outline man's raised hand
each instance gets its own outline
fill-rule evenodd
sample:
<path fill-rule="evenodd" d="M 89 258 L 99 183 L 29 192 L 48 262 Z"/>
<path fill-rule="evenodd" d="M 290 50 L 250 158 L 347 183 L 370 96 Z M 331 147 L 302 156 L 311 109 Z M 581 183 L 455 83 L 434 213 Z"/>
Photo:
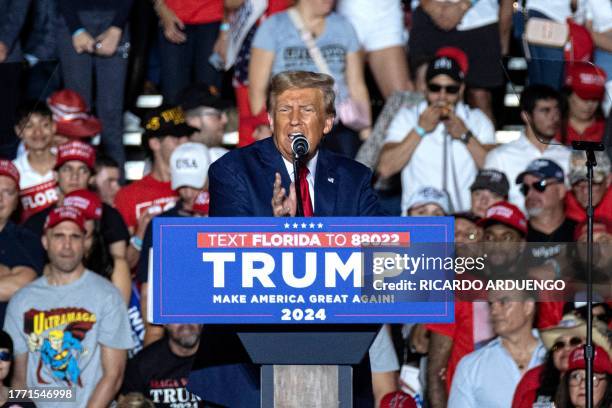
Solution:
<path fill-rule="evenodd" d="M 295 184 L 291 182 L 289 196 L 286 195 L 286 189 L 282 186 L 281 175 L 277 172 L 275 174 L 275 178 L 273 186 L 273 194 L 271 202 L 274 217 L 291 216 L 295 216 L 297 209 L 297 201 L 296 197 Z"/>

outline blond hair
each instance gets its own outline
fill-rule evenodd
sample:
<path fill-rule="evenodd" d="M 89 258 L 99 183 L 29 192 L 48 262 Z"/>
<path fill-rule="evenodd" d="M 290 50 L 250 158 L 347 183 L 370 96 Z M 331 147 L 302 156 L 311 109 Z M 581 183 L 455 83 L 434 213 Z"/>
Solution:
<path fill-rule="evenodd" d="M 324 74 L 306 71 L 284 71 L 273 76 L 270 83 L 267 103 L 268 111 L 272 114 L 276 102 L 276 98 L 285 91 L 291 89 L 298 89 L 313 88 L 321 90 L 324 100 L 325 114 L 335 116 L 335 103 L 334 80 L 331 76 Z"/>

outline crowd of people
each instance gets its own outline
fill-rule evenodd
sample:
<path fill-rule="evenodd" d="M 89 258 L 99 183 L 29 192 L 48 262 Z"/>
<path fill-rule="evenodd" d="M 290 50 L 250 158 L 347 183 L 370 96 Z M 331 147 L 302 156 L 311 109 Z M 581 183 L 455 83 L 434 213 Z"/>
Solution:
<path fill-rule="evenodd" d="M 239 370 L 192 370 L 192 365 L 212 338 L 224 355 L 236 352 L 231 334 L 194 324 L 154 325 L 147 319 L 153 217 L 296 216 L 296 189 L 300 189 L 304 216 L 453 216 L 457 256 L 473 256 L 484 247 L 489 257 L 485 276 L 572 280 L 575 291 L 563 299 L 544 300 L 533 292 L 491 293 L 480 299 L 456 299 L 454 324 L 383 325 L 356 375 L 355 400 L 376 407 L 585 407 L 585 373 L 586 309 L 582 283 L 586 262 L 588 184 L 585 152 L 572 149 L 572 142 L 601 142 L 607 150 L 594 153 L 598 164 L 593 171 L 595 314 L 594 407 L 612 407 L 612 162 L 612 3 L 608 0 L 478 0 L 337 0 L 0 0 L 0 304 L 0 406 L 32 406 L 28 402 L 8 403 L 8 388 L 71 387 L 77 391 L 73 406 L 257 406 L 259 391 Z M 124 93 L 130 79 L 131 59 L 146 60 L 148 80 L 158 87 L 164 103 L 143 113 L 141 149 L 147 156 L 144 178 L 125 183 L 126 148 L 123 144 Z M 519 42 L 529 65 L 526 84 L 518 94 L 521 130 L 516 140 L 498 144 L 495 95 L 508 79 L 502 61 Z M 45 82 L 36 101 L 26 97 L 38 78 L 23 75 L 24 60 L 32 72 L 49 58 L 60 61 L 61 83 Z M 305 133 L 312 150 L 300 174 L 293 175 L 289 134 Z M 144 6 L 152 7 L 158 27 L 153 38 L 143 39 L 134 27 Z M 206 402 L 197 385 L 204 376 L 217 376 L 226 400 Z M 567 44 L 547 43 L 532 32 L 537 23 L 566 33 Z M 237 110 L 239 146 L 223 145 L 230 110 Z M 232 67 L 233 96 L 223 92 L 224 70 Z M 381 113 L 370 100 L 373 86 L 386 102 Z M 404 375 L 408 366 L 419 368 L 418 378 Z M 130 54 L 146 48 L 145 57 Z M 245 385 L 234 393 L 233 384 Z"/>

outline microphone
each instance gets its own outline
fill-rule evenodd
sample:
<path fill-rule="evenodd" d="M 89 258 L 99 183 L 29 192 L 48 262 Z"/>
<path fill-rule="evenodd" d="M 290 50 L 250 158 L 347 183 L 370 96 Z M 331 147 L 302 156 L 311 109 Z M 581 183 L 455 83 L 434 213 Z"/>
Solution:
<path fill-rule="evenodd" d="M 297 134 L 292 134 L 293 139 L 292 142 L 292 150 L 294 155 L 296 159 L 302 158 L 308 154 L 310 148 L 309 143 L 307 139 L 304 135 L 300 133 L 295 133 Z"/>

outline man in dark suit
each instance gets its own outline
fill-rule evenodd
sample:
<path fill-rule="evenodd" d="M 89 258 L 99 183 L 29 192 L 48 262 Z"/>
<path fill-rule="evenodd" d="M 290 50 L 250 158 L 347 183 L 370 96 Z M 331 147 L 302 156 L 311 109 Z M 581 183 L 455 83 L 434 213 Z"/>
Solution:
<path fill-rule="evenodd" d="M 330 76 L 309 72 L 296 71 L 280 73 L 272 78 L 268 104 L 270 122 L 274 136 L 228 153 L 212 164 L 209 170 L 210 216 L 295 216 L 297 211 L 296 185 L 301 190 L 302 205 L 305 216 L 372 216 L 381 215 L 376 196 L 371 187 L 371 173 L 368 168 L 348 158 L 337 155 L 319 147 L 321 140 L 332 129 L 335 114 L 333 80 Z M 205 325 L 200 348 L 193 370 L 209 367 L 189 377 L 193 391 L 204 390 L 213 402 L 218 390 L 223 390 L 224 404 L 248 407 L 258 403 L 258 368 L 251 364 L 247 354 L 235 333 L 236 327 Z M 354 379 L 355 401 L 365 401 L 366 406 L 372 406 L 372 386 L 369 359 L 364 359 L 363 363 L 356 371 Z M 292 142 L 295 134 L 303 134 L 309 142 L 309 152 L 302 161 L 297 183 L 294 182 L 292 159 Z M 395 389 L 395 373 L 391 370 L 377 373 L 373 380 L 377 398 Z M 241 392 L 229 396 L 222 385 L 227 377 L 240 384 Z M 284 327 L 281 331 L 290 330 Z"/>
<path fill-rule="evenodd" d="M 300 133 L 306 136 L 310 146 L 309 152 L 302 163 L 308 169 L 305 175 L 307 190 L 301 171 L 298 182 L 303 188 L 302 198 L 306 215 L 308 206 L 305 196 L 310 196 L 314 216 L 371 216 L 380 215 L 376 196 L 371 187 L 371 172 L 364 166 L 353 160 L 335 154 L 319 147 L 320 142 L 333 126 L 335 111 L 334 102 L 333 79 L 326 75 L 300 71 L 281 73 L 272 78 L 270 87 L 269 118 L 274 135 L 270 138 L 259 141 L 247 147 L 230 152 L 214 163 L 209 170 L 210 216 L 295 216 L 297 206 L 292 164 L 292 145 L 293 135 Z"/>

